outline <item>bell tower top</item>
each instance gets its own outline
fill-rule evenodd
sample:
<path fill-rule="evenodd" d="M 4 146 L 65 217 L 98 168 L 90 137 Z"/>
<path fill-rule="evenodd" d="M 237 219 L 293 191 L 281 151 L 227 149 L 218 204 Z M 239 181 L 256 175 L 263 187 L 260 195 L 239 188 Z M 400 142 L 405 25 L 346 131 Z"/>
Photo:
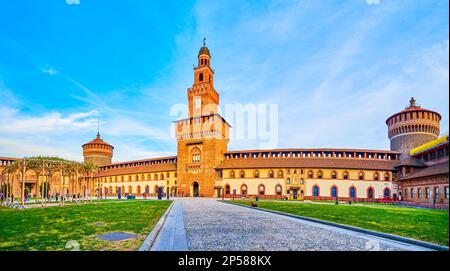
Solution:
<path fill-rule="evenodd" d="M 200 49 L 198 55 L 198 63 L 197 67 L 194 67 L 194 82 L 192 87 L 188 89 L 189 117 L 196 117 L 204 115 L 218 114 L 219 95 L 214 88 L 214 71 L 211 67 L 211 56 L 209 48 L 206 45 L 206 40 L 204 37 L 203 41 L 203 45 Z"/>

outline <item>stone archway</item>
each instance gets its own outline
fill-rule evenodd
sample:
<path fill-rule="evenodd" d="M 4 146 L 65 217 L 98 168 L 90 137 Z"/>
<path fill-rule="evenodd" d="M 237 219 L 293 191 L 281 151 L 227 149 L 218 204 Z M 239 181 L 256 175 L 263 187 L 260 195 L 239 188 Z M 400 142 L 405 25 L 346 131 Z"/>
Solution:
<path fill-rule="evenodd" d="M 195 197 L 199 197 L 199 186 L 198 182 L 193 182 L 192 185 L 192 196 Z"/>

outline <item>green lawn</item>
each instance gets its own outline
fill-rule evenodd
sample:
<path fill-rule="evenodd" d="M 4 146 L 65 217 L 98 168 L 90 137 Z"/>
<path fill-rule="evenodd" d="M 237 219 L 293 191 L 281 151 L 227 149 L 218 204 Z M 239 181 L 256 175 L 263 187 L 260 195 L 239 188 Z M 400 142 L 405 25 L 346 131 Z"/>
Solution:
<path fill-rule="evenodd" d="M 257 201 L 258 207 L 303 216 L 364 228 L 376 231 L 398 235 L 449 246 L 449 212 L 444 210 L 437 210 L 408 208 L 404 207 L 359 205 L 335 205 L 287 202 L 267 201 Z M 235 200 L 234 203 L 246 205 L 250 205 L 250 201 L 242 200 Z"/>
<path fill-rule="evenodd" d="M 109 202 L 74 206 L 39 208 L 19 210 L 0 208 L 0 250 L 66 250 L 67 241 L 74 240 L 80 244 L 80 250 L 137 250 L 140 245 L 165 211 L 170 205 L 172 201 L 142 200 L 130 200 L 122 202 Z M 120 231 L 139 234 L 140 238 L 112 242 L 99 239 L 93 236 L 113 231 Z"/>

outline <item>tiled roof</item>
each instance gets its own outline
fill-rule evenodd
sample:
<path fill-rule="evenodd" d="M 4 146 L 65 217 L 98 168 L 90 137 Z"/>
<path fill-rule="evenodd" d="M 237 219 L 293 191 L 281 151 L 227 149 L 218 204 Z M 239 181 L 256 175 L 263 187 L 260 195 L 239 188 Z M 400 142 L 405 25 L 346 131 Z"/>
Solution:
<path fill-rule="evenodd" d="M 145 162 L 149 161 L 148 162 L 160 160 L 166 160 L 177 159 L 177 156 L 169 156 L 165 157 L 151 158 L 146 159 L 134 160 L 130 161 L 118 162 L 110 164 L 103 166 L 102 167 L 102 168 L 105 167 L 121 165 L 131 164 Z"/>
<path fill-rule="evenodd" d="M 104 169 L 100 171 L 99 171 L 98 175 L 95 176 L 99 177 L 107 176 L 122 175 L 129 174 L 148 173 L 164 171 L 176 171 L 177 169 L 177 164 L 175 163 L 167 163 L 165 164 L 159 164 L 147 165 L 139 166 L 127 167 L 108 169 Z"/>
<path fill-rule="evenodd" d="M 377 150 L 357 149 L 353 149 L 333 148 L 288 148 L 284 149 L 276 149 L 254 150 L 245 150 L 229 151 L 224 154 L 228 154 L 247 153 L 265 152 L 263 153 L 272 152 L 362 152 L 360 153 L 367 152 L 383 153 L 390 154 L 399 154 L 401 153 L 397 151 L 385 150 Z"/>
<path fill-rule="evenodd" d="M 83 147 L 90 144 L 98 144 L 107 145 L 113 148 L 114 148 L 114 147 L 105 141 L 101 139 L 99 134 L 97 134 L 97 137 L 93 140 L 89 142 L 82 145 L 82 147 Z"/>
<path fill-rule="evenodd" d="M 224 169 L 253 168 L 331 168 L 354 169 L 390 170 L 394 170 L 394 165 L 399 162 L 396 160 L 387 160 L 365 159 L 328 158 L 248 158 L 244 159 L 226 159 L 221 163 L 220 168 Z"/>
<path fill-rule="evenodd" d="M 407 180 L 417 178 L 430 176 L 434 175 L 447 174 L 449 173 L 449 162 L 447 161 L 442 163 L 441 163 L 430 166 L 413 173 L 405 177 L 399 178 L 400 182 L 402 180 Z"/>
<path fill-rule="evenodd" d="M 405 166 L 418 167 L 427 167 L 427 165 L 417 159 L 411 157 L 406 159 L 405 159 L 399 162 L 395 167 Z"/>
<path fill-rule="evenodd" d="M 0 157 L 0 160 L 17 160 L 20 158 L 6 157 Z"/>

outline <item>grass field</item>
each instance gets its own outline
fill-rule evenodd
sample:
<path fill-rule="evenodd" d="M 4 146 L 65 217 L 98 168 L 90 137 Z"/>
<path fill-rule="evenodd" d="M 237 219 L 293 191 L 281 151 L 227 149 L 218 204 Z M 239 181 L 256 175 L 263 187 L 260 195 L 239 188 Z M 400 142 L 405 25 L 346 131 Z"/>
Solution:
<path fill-rule="evenodd" d="M 359 227 L 380 232 L 394 234 L 448 246 L 449 244 L 449 212 L 444 210 L 438 210 L 407 208 L 403 207 L 359 205 L 342 205 L 320 204 L 268 201 L 257 201 L 258 207 L 303 216 Z M 232 202 L 244 205 L 250 205 L 250 201 L 242 200 L 236 200 Z"/>
<path fill-rule="evenodd" d="M 137 250 L 140 245 L 165 211 L 170 205 L 171 201 L 143 200 L 129 200 L 124 202 L 109 202 L 76 206 L 39 208 L 19 210 L 0 208 L 0 250 L 72 250 L 66 248 L 67 242 L 74 240 L 80 244 L 80 250 Z M 140 238 L 112 242 L 99 239 L 93 236 L 113 231 L 120 231 L 139 234 Z"/>

